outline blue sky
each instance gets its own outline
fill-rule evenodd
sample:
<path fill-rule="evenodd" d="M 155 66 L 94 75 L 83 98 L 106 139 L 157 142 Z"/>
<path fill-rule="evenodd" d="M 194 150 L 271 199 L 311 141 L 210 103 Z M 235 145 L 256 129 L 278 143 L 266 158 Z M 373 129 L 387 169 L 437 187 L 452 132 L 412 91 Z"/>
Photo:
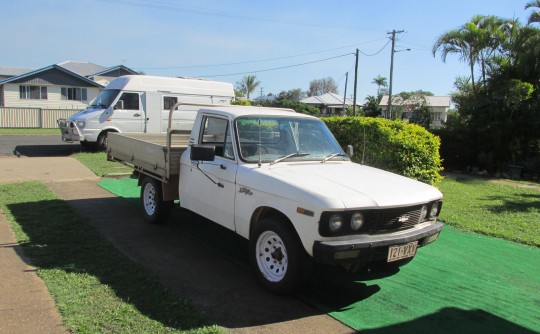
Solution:
<path fill-rule="evenodd" d="M 377 87 L 371 82 L 378 74 L 389 78 L 390 56 L 389 31 L 404 30 L 397 38 L 396 50 L 412 49 L 395 54 L 393 92 L 426 90 L 438 95 L 448 95 L 452 90 L 456 76 L 469 74 L 467 65 L 458 61 L 457 57 L 449 56 L 446 63 L 432 56 L 431 49 L 438 36 L 463 24 L 476 14 L 495 15 L 507 18 L 517 17 L 524 25 L 529 13 L 523 9 L 527 0 L 460 0 L 444 1 L 434 0 L 370 1 L 362 0 L 324 1 L 316 0 L 236 1 L 200 0 L 196 1 L 152 0 L 82 0 L 76 1 L 54 0 L 29 1 L 25 0 L 4 1 L 0 23 L 0 66 L 39 68 L 67 60 L 86 61 L 105 66 L 124 65 L 151 75 L 201 77 L 235 83 L 248 74 L 256 75 L 261 84 L 255 95 L 274 93 L 297 88 L 308 90 L 310 80 L 332 77 L 338 84 L 340 94 L 344 93 L 345 73 L 349 72 L 347 97 L 353 93 L 355 50 L 360 49 L 358 76 L 358 100 L 362 102 L 366 95 L 375 95 Z"/>

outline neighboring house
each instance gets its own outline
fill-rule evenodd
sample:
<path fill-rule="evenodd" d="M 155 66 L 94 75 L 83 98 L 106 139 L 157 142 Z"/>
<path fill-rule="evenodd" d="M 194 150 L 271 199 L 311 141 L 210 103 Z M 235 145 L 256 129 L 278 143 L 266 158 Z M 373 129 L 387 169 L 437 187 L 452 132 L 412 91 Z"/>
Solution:
<path fill-rule="evenodd" d="M 138 73 L 122 65 L 108 68 L 87 62 L 78 62 L 68 61 L 35 70 L 16 68 L 0 67 L 0 107 L 11 108 L 73 109 L 84 109 L 113 78 L 124 75 Z"/>
<path fill-rule="evenodd" d="M 300 100 L 300 102 L 307 104 L 313 107 L 318 108 L 321 112 L 321 116 L 345 115 L 345 112 L 343 108 L 344 102 L 344 97 L 334 93 L 327 93 L 320 96 L 313 96 Z M 345 99 L 345 108 L 353 105 L 353 101 L 349 99 Z"/>
<path fill-rule="evenodd" d="M 439 128 L 443 126 L 444 122 L 446 122 L 448 114 L 450 108 L 451 98 L 450 96 L 425 96 L 427 102 L 431 109 L 432 123 L 432 128 Z M 393 96 L 392 102 L 392 106 L 405 106 L 414 104 L 417 102 L 408 100 L 403 100 L 400 96 L 396 95 L 397 96 Z M 379 104 L 382 109 L 382 117 L 386 117 L 386 113 L 388 108 L 389 95 L 384 95 L 381 100 Z M 403 119 L 410 119 L 410 112 L 407 112 L 407 107 L 404 111 Z"/>

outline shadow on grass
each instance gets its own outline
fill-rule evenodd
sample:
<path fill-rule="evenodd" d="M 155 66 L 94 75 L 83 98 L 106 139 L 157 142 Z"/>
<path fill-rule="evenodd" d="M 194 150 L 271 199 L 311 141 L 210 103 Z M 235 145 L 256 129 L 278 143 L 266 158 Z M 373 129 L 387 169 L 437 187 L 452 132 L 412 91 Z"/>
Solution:
<path fill-rule="evenodd" d="M 133 305 L 142 313 L 168 327 L 185 330 L 194 329 L 207 325 L 200 315 L 183 299 L 165 289 L 151 273 L 139 265 L 134 264 L 108 242 L 93 228 L 74 212 L 63 200 L 49 200 L 8 205 L 9 210 L 28 237 L 28 241 L 22 243 L 23 252 L 33 265 L 40 269 L 56 269 L 68 273 L 87 274 L 95 277 L 103 284 L 113 289 L 117 297 Z M 115 328 L 114 318 L 109 319 L 101 319 L 103 328 Z M 67 299 L 79 297 L 68 296 Z M 89 314 L 81 314 L 82 318 Z M 70 303 L 63 301 L 64 305 Z"/>
<path fill-rule="evenodd" d="M 529 212 L 532 210 L 540 210 L 540 193 L 536 194 L 524 193 L 519 194 L 515 194 L 510 197 L 508 196 L 490 196 L 484 199 L 490 201 L 499 201 L 503 204 L 499 205 L 486 205 L 486 208 L 490 211 L 495 213 L 514 212 Z"/>
<path fill-rule="evenodd" d="M 532 334 L 537 333 L 533 331 L 512 323 L 482 310 L 464 310 L 457 308 L 443 308 L 437 312 L 409 321 L 390 326 L 373 329 L 363 330 L 362 333 L 369 334 L 397 334 L 420 333 L 432 333 L 451 334 L 455 333 L 466 334 L 491 333 L 509 333 Z"/>

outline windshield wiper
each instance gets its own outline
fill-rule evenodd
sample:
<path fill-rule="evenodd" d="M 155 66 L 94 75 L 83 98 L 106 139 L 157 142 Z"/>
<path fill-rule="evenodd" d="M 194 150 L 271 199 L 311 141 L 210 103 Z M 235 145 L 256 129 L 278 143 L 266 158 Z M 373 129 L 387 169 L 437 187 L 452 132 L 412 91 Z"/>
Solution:
<path fill-rule="evenodd" d="M 346 156 L 346 154 L 342 153 L 335 153 L 328 155 L 326 157 L 325 156 L 321 162 L 322 163 L 323 163 L 337 156 Z"/>
<path fill-rule="evenodd" d="M 287 159 L 294 157 L 300 157 L 310 155 L 310 153 L 301 152 L 298 152 L 294 153 L 288 154 L 277 159 L 270 163 L 270 165 L 272 165 L 280 162 Z"/>

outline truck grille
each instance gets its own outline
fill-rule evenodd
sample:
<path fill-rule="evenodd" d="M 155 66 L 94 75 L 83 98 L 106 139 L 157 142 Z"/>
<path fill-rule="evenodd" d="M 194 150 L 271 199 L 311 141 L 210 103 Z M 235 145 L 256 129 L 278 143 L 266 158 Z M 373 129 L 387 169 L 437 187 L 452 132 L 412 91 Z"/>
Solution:
<path fill-rule="evenodd" d="M 376 232 L 400 230 L 409 228 L 419 223 L 421 212 L 421 206 L 414 206 L 412 207 L 397 208 L 376 210 L 371 210 L 364 212 L 364 214 L 366 225 L 362 228 L 363 232 Z"/>

